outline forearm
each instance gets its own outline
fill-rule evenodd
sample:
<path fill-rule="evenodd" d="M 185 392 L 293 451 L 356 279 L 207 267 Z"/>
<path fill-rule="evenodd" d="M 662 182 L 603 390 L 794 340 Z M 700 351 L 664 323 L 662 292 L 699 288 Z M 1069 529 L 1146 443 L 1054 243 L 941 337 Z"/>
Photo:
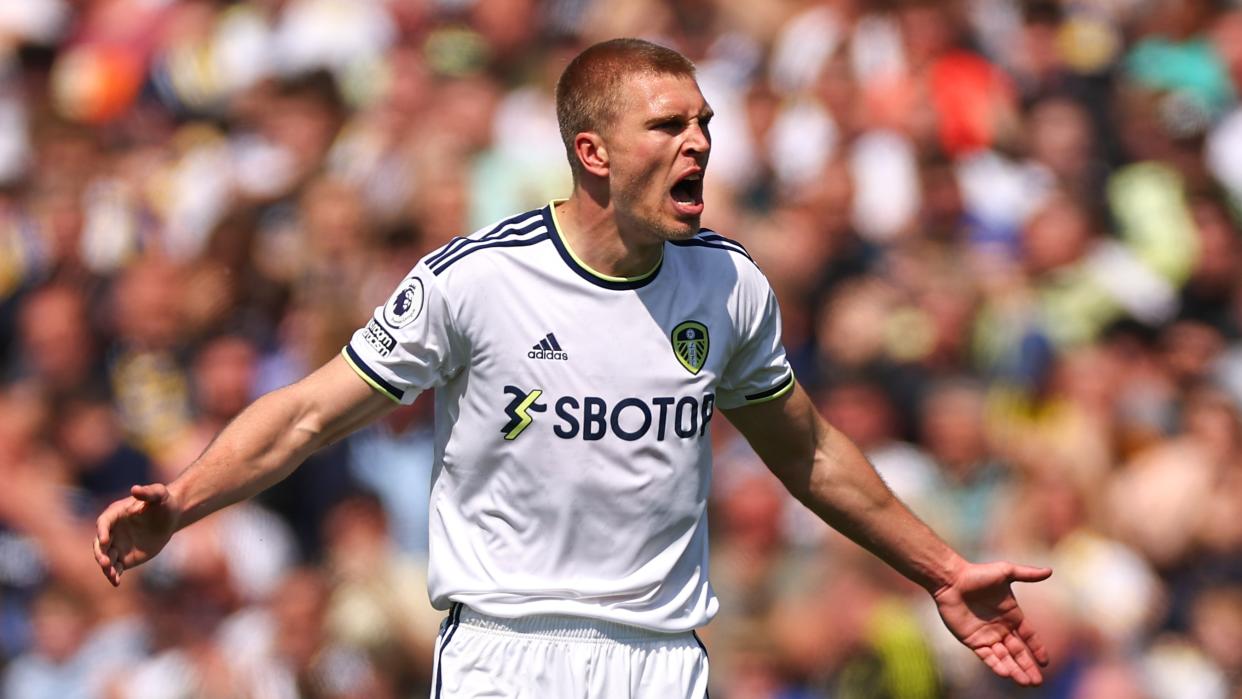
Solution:
<path fill-rule="evenodd" d="M 301 381 L 263 396 L 232 421 L 193 464 L 168 486 L 177 514 L 177 528 L 184 527 L 221 508 L 252 496 L 285 478 L 310 454 L 390 412 L 397 405 L 372 389 L 338 356 Z"/>
<path fill-rule="evenodd" d="M 816 446 L 810 459 L 787 466 L 777 473 L 794 496 L 830 525 L 883 560 L 911 580 L 933 593 L 950 582 L 965 561 L 895 496 L 858 449 L 846 436 L 819 420 Z"/>
<path fill-rule="evenodd" d="M 219 509 L 253 496 L 288 476 L 321 442 L 321 431 L 305 405 L 290 394 L 298 389 L 290 386 L 263 396 L 238 415 L 212 442 L 203 453 L 167 487 L 179 510 L 178 529 L 186 526 Z"/>
<path fill-rule="evenodd" d="M 799 385 L 789 395 L 771 401 L 728 410 L 724 412 L 793 495 L 831 525 L 933 594 L 940 615 L 951 632 L 1000 676 L 1013 677 L 1020 685 L 1037 684 L 1043 680 L 1036 664 L 1046 664 L 1049 658 L 1024 619 L 1008 585 L 1015 581 L 1034 582 L 1051 576 L 1051 570 L 1018 566 L 1005 562 L 969 564 L 911 512 L 893 494 L 856 446 L 846 437 L 824 421 Z"/>
<path fill-rule="evenodd" d="M 110 583 L 119 587 L 121 575 L 157 555 L 176 531 L 228 505 L 254 495 L 285 477 L 314 450 L 330 443 L 392 410 L 397 404 L 370 386 L 339 356 L 296 384 L 266 395 L 244 410 L 179 477 L 169 484 L 133 485 L 128 497 L 114 501 L 96 518 L 95 560 Z"/>
<path fill-rule="evenodd" d="M 780 478 L 788 490 L 823 520 L 891 565 L 905 576 L 933 593 L 951 581 L 965 561 L 894 496 L 857 447 L 844 435 L 823 421 L 800 385 L 788 396 L 774 402 L 727 411 L 730 421 L 740 429 L 768 467 Z"/>

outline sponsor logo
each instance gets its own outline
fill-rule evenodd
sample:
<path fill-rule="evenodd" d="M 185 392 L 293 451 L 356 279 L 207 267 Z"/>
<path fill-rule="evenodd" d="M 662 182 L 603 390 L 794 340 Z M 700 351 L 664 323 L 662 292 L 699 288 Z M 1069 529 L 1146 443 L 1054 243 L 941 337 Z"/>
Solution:
<path fill-rule="evenodd" d="M 500 430 L 504 435 L 504 439 L 510 441 L 515 439 L 532 423 L 533 419 L 529 412 L 545 412 L 548 406 L 536 402 L 541 395 L 542 391 L 536 388 L 528 393 L 514 386 L 505 386 L 505 393 L 513 396 L 513 400 L 507 405 L 504 411 L 509 420 Z"/>
<path fill-rule="evenodd" d="M 500 428 L 506 440 L 514 440 L 534 422 L 533 413 L 545 413 L 551 404 L 556 419 L 551 432 L 560 439 L 580 439 L 594 442 L 610 436 L 626 441 L 636 441 L 647 437 L 661 442 L 673 438 L 695 439 L 704 437 L 714 413 L 715 394 L 709 393 L 698 396 L 659 396 L 651 398 L 626 397 L 611 403 L 598 396 L 564 396 L 543 402 L 544 392 L 538 389 L 527 392 L 510 384 L 503 389 L 512 399 L 503 411 L 509 420 Z"/>
<path fill-rule="evenodd" d="M 692 374 L 698 374 L 704 365 L 710 349 L 709 333 L 705 325 L 697 321 L 687 320 L 677 325 L 671 333 L 671 341 L 674 353 L 680 364 Z"/>
<path fill-rule="evenodd" d="M 396 339 L 378 322 L 373 318 L 368 321 L 363 331 L 363 339 L 381 356 L 387 356 L 396 347 Z"/>
<path fill-rule="evenodd" d="M 418 317 L 424 307 L 424 288 L 420 278 L 413 277 L 397 291 L 385 306 L 383 315 L 385 323 L 394 328 L 401 328 L 410 323 Z"/>
<path fill-rule="evenodd" d="M 567 361 L 569 358 L 567 352 L 564 352 L 553 333 L 549 333 L 528 351 L 527 356 L 532 359 L 542 359 Z"/>

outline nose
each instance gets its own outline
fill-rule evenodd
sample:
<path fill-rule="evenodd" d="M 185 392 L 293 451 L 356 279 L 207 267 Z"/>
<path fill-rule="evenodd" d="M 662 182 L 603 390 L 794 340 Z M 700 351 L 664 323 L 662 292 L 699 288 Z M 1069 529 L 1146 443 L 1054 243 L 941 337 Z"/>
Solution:
<path fill-rule="evenodd" d="M 706 155 L 710 152 L 711 144 L 711 136 L 706 126 L 695 120 L 689 126 L 687 130 L 687 137 L 683 145 L 683 151 L 688 155 Z"/>

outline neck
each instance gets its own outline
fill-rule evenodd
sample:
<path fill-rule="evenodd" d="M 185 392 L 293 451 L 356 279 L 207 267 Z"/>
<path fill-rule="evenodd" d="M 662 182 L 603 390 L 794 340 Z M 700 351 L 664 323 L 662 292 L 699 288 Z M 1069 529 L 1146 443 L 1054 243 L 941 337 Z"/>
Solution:
<path fill-rule="evenodd" d="M 578 188 L 569 199 L 555 206 L 555 214 L 566 244 L 580 261 L 600 274 L 616 277 L 633 277 L 647 274 L 661 261 L 664 241 L 648 234 L 644 236 L 641 231 L 631 231 L 619 221 L 612 203 L 606 200 L 602 202 Z"/>

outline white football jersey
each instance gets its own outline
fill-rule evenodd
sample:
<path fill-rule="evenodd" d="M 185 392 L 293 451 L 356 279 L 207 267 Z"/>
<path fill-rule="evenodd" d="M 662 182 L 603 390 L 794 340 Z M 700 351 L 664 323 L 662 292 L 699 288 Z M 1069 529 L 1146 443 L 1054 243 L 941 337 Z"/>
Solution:
<path fill-rule="evenodd" d="M 706 507 L 711 475 L 710 423 L 716 408 L 733 408 L 777 398 L 792 389 L 793 377 L 781 346 L 778 306 L 766 280 L 741 246 L 707 230 L 690 240 L 665 243 L 661 262 L 646 275 L 627 279 L 602 275 L 584 265 L 566 245 L 551 204 L 453 241 L 421 260 L 342 352 L 355 370 L 378 391 L 407 404 L 422 390 L 435 387 L 435 458 L 430 507 L 429 591 L 434 606 L 446 610 L 454 600 L 488 615 L 511 618 L 532 614 L 560 614 L 596 618 L 662 631 L 683 632 L 707 623 L 719 606 L 707 580 L 708 537 Z"/>

